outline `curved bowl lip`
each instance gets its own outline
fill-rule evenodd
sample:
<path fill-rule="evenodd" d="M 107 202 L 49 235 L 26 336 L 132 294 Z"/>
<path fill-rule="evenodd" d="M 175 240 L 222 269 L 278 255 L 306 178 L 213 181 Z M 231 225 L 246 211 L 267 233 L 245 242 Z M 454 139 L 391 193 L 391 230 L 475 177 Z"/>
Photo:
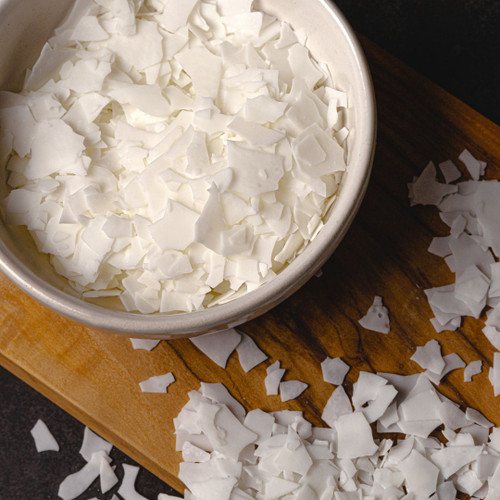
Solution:
<path fill-rule="evenodd" d="M 269 282 L 256 289 L 226 303 L 208 309 L 187 313 L 171 314 L 145 314 L 116 311 L 99 306 L 70 295 L 43 280 L 26 267 L 4 243 L 0 241 L 0 270 L 27 294 L 57 312 L 86 325 L 97 329 L 139 338 L 176 338 L 198 335 L 236 326 L 264 313 L 287 298 L 318 272 L 334 251 L 349 228 L 360 206 L 368 184 L 375 150 L 377 122 L 374 89 L 367 61 L 355 32 L 337 6 L 328 0 L 318 0 L 333 18 L 340 28 L 351 49 L 357 70 L 360 76 L 363 99 L 363 112 L 366 130 L 357 160 L 361 166 L 356 173 L 360 180 L 352 189 L 349 201 L 345 203 L 341 212 L 337 211 L 338 199 L 335 203 L 331 218 L 318 235 L 297 258 Z"/>

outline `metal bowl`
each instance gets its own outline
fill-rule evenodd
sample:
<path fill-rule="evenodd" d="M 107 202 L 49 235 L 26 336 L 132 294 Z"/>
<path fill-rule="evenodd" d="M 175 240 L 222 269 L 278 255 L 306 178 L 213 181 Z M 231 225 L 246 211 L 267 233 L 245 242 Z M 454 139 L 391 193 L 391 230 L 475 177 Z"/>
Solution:
<path fill-rule="evenodd" d="M 347 91 L 349 100 L 348 123 L 350 130 L 348 149 L 348 168 L 341 184 L 339 195 L 320 232 L 298 257 L 267 284 L 225 304 L 196 312 L 176 314 L 144 314 L 123 312 L 82 300 L 70 291 L 67 282 L 52 269 L 46 257 L 38 252 L 28 233 L 18 228 L 8 227 L 2 219 L 0 226 L 0 270 L 24 291 L 43 304 L 68 317 L 95 328 L 130 336 L 167 339 L 191 336 L 237 326 L 264 313 L 284 300 L 306 283 L 321 267 L 331 255 L 346 233 L 362 201 L 369 179 L 375 146 L 376 132 L 376 108 L 370 73 L 362 50 L 353 30 L 336 6 L 326 0 L 256 0 L 255 6 L 289 23 L 296 29 L 304 29 L 308 36 L 307 45 L 316 59 L 332 65 L 336 85 Z M 26 69 L 34 64 L 43 45 L 71 8 L 72 0 L 53 0 L 46 2 L 27 0 L 0 0 L 0 90 L 20 90 Z M 0 198 L 8 194 L 3 172 L 0 184 Z"/>

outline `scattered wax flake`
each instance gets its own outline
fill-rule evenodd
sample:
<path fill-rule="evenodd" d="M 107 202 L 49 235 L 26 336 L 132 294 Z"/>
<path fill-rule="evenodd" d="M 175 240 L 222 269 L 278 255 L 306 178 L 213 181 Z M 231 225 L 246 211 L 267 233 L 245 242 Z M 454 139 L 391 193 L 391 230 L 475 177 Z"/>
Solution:
<path fill-rule="evenodd" d="M 494 424 L 485 418 L 480 412 L 476 410 L 471 408 L 467 408 L 465 413 L 466 419 L 483 427 L 487 428 L 491 428 Z"/>
<path fill-rule="evenodd" d="M 359 320 L 359 324 L 365 329 L 386 334 L 390 332 L 389 311 L 383 304 L 381 296 L 375 296 L 372 306 L 368 310 L 366 315 Z"/>
<path fill-rule="evenodd" d="M 140 469 L 138 467 L 127 464 L 123 464 L 123 470 L 124 474 L 122 482 L 118 490 L 118 494 L 125 500 L 149 500 L 143 496 L 138 493 L 135 489 L 135 482 Z"/>
<path fill-rule="evenodd" d="M 59 446 L 57 442 L 44 422 L 39 418 L 36 423 L 30 432 L 32 434 L 37 452 L 50 451 L 59 451 Z"/>
<path fill-rule="evenodd" d="M 452 446 L 454 447 L 445 448 L 432 453 L 430 458 L 433 463 L 438 466 L 445 479 L 447 479 L 460 469 L 474 460 L 479 456 L 482 450 L 482 446 Z"/>
<path fill-rule="evenodd" d="M 105 493 L 111 489 L 114 485 L 118 483 L 119 480 L 115 473 L 113 468 L 105 457 L 101 457 L 99 473 L 100 477 L 100 484 L 101 492 Z"/>
<path fill-rule="evenodd" d="M 247 373 L 255 367 L 267 359 L 269 357 L 262 351 L 261 351 L 257 345 L 250 336 L 243 334 L 242 335 L 241 341 L 236 348 L 238 354 L 238 358 L 241 366 L 245 373 Z"/>
<path fill-rule="evenodd" d="M 264 494 L 263 498 L 267 500 L 281 498 L 297 489 L 300 486 L 297 483 L 277 477 L 273 477 L 265 483 L 264 490 Z"/>
<path fill-rule="evenodd" d="M 494 395 L 496 396 L 500 395 L 500 353 L 494 352 L 493 365 L 490 369 L 489 373 L 489 377 L 494 391 Z"/>
<path fill-rule="evenodd" d="M 363 413 L 369 423 L 373 422 L 382 417 L 397 394 L 397 390 L 392 386 L 387 384 L 387 380 L 377 375 L 367 372 L 360 372 L 357 382 L 353 385 L 353 395 L 352 400 L 355 410 Z"/>
<path fill-rule="evenodd" d="M 481 272 L 479 268 L 473 265 L 468 267 L 457 277 L 455 287 L 455 297 L 464 302 L 467 303 L 472 312 L 479 316 L 486 303 L 486 297 L 490 283 L 490 279 Z M 476 307 L 476 303 L 481 305 Z"/>
<path fill-rule="evenodd" d="M 480 177 L 483 173 L 483 169 L 480 161 L 473 157 L 471 153 L 466 149 L 459 155 L 458 159 L 466 166 L 466 167 L 473 180 L 478 181 Z"/>
<path fill-rule="evenodd" d="M 448 401 L 443 401 L 439 409 L 439 417 L 447 428 L 454 430 L 467 426 L 468 422 L 465 417 L 465 413 L 460 410 L 456 405 Z"/>
<path fill-rule="evenodd" d="M 419 177 L 410 184 L 409 183 L 410 193 L 410 205 L 438 205 L 446 195 L 457 192 L 458 188 L 453 185 L 443 184 L 436 181 L 436 169 L 434 164 L 431 161 L 425 168 Z"/>
<path fill-rule="evenodd" d="M 279 385 L 279 390 L 281 401 L 285 402 L 296 398 L 302 394 L 308 386 L 308 384 L 295 380 L 280 382 Z"/>
<path fill-rule="evenodd" d="M 324 381 L 330 383 L 334 385 L 341 385 L 350 369 L 349 365 L 340 358 L 332 358 L 328 357 L 321 363 L 321 367 Z"/>
<path fill-rule="evenodd" d="M 106 454 L 102 451 L 99 451 L 92 454 L 87 463 L 78 471 L 67 476 L 62 482 L 59 487 L 58 494 L 63 500 L 71 500 L 77 497 L 87 490 L 89 487 L 100 474 L 100 467 L 101 461 Z"/>
<path fill-rule="evenodd" d="M 335 389 L 324 407 L 322 415 L 322 420 L 326 422 L 331 428 L 334 428 L 335 423 L 341 416 L 349 414 L 353 412 L 351 402 L 342 385 Z"/>
<path fill-rule="evenodd" d="M 232 396 L 224 385 L 220 383 L 215 383 L 211 384 L 202 382 L 200 390 L 203 396 L 216 403 L 219 403 L 227 406 L 231 410 L 233 414 L 237 416 L 239 420 L 243 420 L 246 412 L 243 406 Z"/>
<path fill-rule="evenodd" d="M 490 279 L 491 279 L 490 283 L 489 296 L 492 297 L 500 297 L 500 262 L 495 262 L 490 265 Z"/>
<path fill-rule="evenodd" d="M 270 438 L 272 433 L 275 422 L 275 418 L 271 415 L 259 409 L 255 409 L 247 413 L 244 422 L 245 427 L 246 427 L 258 435 L 258 439 L 256 440 L 256 444 L 260 444 Z"/>
<path fill-rule="evenodd" d="M 414 449 L 410 454 L 399 466 L 405 477 L 405 483 L 408 491 L 426 498 L 433 494 L 436 490 L 439 472 L 439 469 Z"/>
<path fill-rule="evenodd" d="M 187 441 L 182 445 L 182 457 L 185 462 L 206 462 L 210 460 L 210 456 L 207 452 L 196 446 Z"/>
<path fill-rule="evenodd" d="M 89 462 L 94 453 L 101 452 L 101 451 L 108 455 L 109 455 L 113 445 L 96 434 L 87 427 L 85 427 L 83 441 L 79 452 L 86 461 Z"/>
<path fill-rule="evenodd" d="M 277 363 L 277 367 L 272 370 L 267 372 L 267 375 L 265 379 L 265 386 L 267 395 L 278 395 L 278 392 L 282 377 L 284 376 L 286 370 L 279 367 L 279 361 L 272 365 L 270 366 L 275 366 Z M 270 367 L 269 366 L 268 371 Z"/>
<path fill-rule="evenodd" d="M 480 360 L 470 362 L 465 368 L 464 371 L 464 382 L 470 382 L 472 381 L 472 377 L 482 372 L 482 361 Z"/>
<path fill-rule="evenodd" d="M 482 331 L 492 345 L 495 349 L 500 350 L 500 331 L 499 331 L 494 327 L 490 325 L 488 325 L 484 327 Z"/>
<path fill-rule="evenodd" d="M 162 340 L 148 339 L 144 339 L 130 338 L 130 342 L 131 342 L 133 348 L 137 350 L 143 350 L 150 351 L 154 349 L 161 341 Z"/>
<path fill-rule="evenodd" d="M 444 177 L 447 184 L 459 179 L 461 176 L 460 170 L 458 168 L 451 160 L 447 160 L 438 164 L 439 167 Z"/>
<path fill-rule="evenodd" d="M 457 369 L 464 368 L 467 364 L 455 353 L 451 353 L 451 354 L 444 356 L 445 366 L 443 370 L 438 374 L 429 370 L 426 370 L 425 374 L 434 384 L 438 385 L 443 378 L 449 373 Z"/>
<path fill-rule="evenodd" d="M 241 341 L 241 335 L 234 328 L 196 337 L 190 338 L 191 342 L 208 357 L 218 365 L 223 368 L 225 368 L 229 357 L 233 352 Z"/>
<path fill-rule="evenodd" d="M 445 367 L 445 362 L 441 354 L 441 345 L 434 339 L 429 341 L 423 346 L 418 346 L 415 353 L 410 359 L 419 364 L 424 370 L 428 369 L 433 372 L 438 374 L 442 372 Z"/>
<path fill-rule="evenodd" d="M 151 393 L 167 393 L 168 388 L 175 380 L 174 375 L 170 372 L 165 374 L 151 377 L 144 381 L 139 383 L 142 392 Z"/>
<path fill-rule="evenodd" d="M 371 428 L 362 412 L 355 412 L 351 414 L 342 415 L 335 421 L 335 426 L 338 436 L 338 455 L 340 458 L 353 459 L 374 454 L 377 449 L 377 447 L 373 440 Z"/>

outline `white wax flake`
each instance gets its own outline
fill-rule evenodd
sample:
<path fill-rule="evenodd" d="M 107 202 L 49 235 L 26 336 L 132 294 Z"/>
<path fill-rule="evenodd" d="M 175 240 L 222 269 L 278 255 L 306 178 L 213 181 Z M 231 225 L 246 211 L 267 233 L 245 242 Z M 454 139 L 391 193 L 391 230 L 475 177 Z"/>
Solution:
<path fill-rule="evenodd" d="M 103 29 L 98 20 L 96 16 L 83 16 L 78 22 L 75 27 L 70 38 L 75 41 L 86 42 L 101 41 L 109 39 L 109 34 Z"/>
<path fill-rule="evenodd" d="M 228 141 L 227 147 L 228 153 L 228 165 L 236 173 L 230 185 L 230 189 L 244 194 L 250 196 L 255 196 L 274 191 L 278 189 L 278 184 L 282 177 L 284 172 L 283 165 L 283 158 L 280 156 L 245 147 L 234 141 Z"/>
<path fill-rule="evenodd" d="M 458 158 L 466 167 L 473 180 L 478 181 L 480 177 L 483 173 L 482 169 L 481 162 L 474 158 L 470 152 L 466 148 L 459 156 Z"/>
<path fill-rule="evenodd" d="M 342 386 L 340 386 L 335 389 L 324 407 L 322 415 L 322 420 L 326 422 L 331 428 L 334 428 L 335 423 L 341 416 L 349 414 L 353 412 L 350 400 Z"/>
<path fill-rule="evenodd" d="M 101 461 L 105 458 L 106 454 L 102 451 L 99 451 L 92 454 L 87 463 L 78 471 L 67 476 L 62 482 L 59 487 L 58 496 L 64 500 L 71 500 L 79 496 L 88 489 L 93 482 L 100 474 Z"/>
<path fill-rule="evenodd" d="M 464 382 L 471 382 L 473 377 L 478 374 L 482 372 L 482 361 L 480 360 L 470 362 L 465 368 L 464 371 Z"/>
<path fill-rule="evenodd" d="M 299 396 L 305 391 L 308 386 L 309 385 L 305 383 L 300 381 L 294 380 L 289 381 L 279 382 L 279 390 L 281 401 L 284 402 L 295 399 Z"/>
<path fill-rule="evenodd" d="M 327 357 L 321 364 L 322 373 L 324 381 L 330 383 L 334 385 L 341 385 L 344 381 L 345 377 L 350 369 L 349 365 L 340 358 L 333 358 Z"/>
<path fill-rule="evenodd" d="M 375 453 L 377 446 L 374 442 L 371 429 L 369 424 L 361 411 L 340 416 L 335 422 L 335 426 L 338 436 L 338 454 L 339 458 L 352 459 L 371 455 Z"/>
<path fill-rule="evenodd" d="M 406 485 L 408 492 L 427 498 L 436 491 L 438 476 L 440 471 L 435 465 L 425 458 L 416 450 L 412 450 L 409 456 L 400 464 L 400 468 L 404 475 Z"/>
<path fill-rule="evenodd" d="M 210 454 L 187 441 L 183 443 L 182 452 L 182 457 L 185 462 L 206 462 L 210 460 Z"/>
<path fill-rule="evenodd" d="M 171 314 L 195 311 L 225 303 L 266 283 L 291 262 L 321 230 L 344 175 L 346 151 L 350 143 L 348 94 L 330 86 L 336 69 L 315 61 L 305 44 L 306 36 L 270 15 L 253 8 L 251 0 L 177 0 L 145 1 L 80 1 L 44 47 L 20 94 L 0 91 L 1 166 L 7 168 L 10 193 L 6 200 L 6 219 L 9 224 L 26 226 L 32 233 L 40 251 L 49 254 L 53 266 L 83 298 L 102 301 L 130 312 Z"/>
<path fill-rule="evenodd" d="M 241 366 L 245 373 L 247 373 L 255 367 L 265 361 L 268 357 L 257 345 L 251 337 L 245 334 L 242 334 L 241 341 L 236 348 L 238 355 L 239 362 Z"/>
<path fill-rule="evenodd" d="M 366 315 L 359 320 L 359 324 L 365 329 L 386 334 L 390 332 L 389 310 L 383 305 L 382 297 L 378 296 L 375 296 L 372 306 L 368 310 Z"/>
<path fill-rule="evenodd" d="M 49 120 L 36 124 L 31 149 L 31 158 L 25 168 L 23 174 L 27 179 L 37 179 L 49 176 L 57 172 L 63 172 L 67 174 L 85 175 L 88 165 L 86 165 L 82 157 L 84 150 L 84 138 L 76 134 L 70 127 L 60 120 Z"/>
<path fill-rule="evenodd" d="M 83 441 L 79 452 L 86 461 L 89 462 L 94 454 L 99 452 L 103 452 L 108 456 L 112 448 L 112 444 L 100 437 L 87 427 L 85 427 L 84 432 Z"/>
<path fill-rule="evenodd" d="M 195 47 L 190 49 L 186 49 L 176 55 L 175 59 L 181 66 L 184 71 L 191 77 L 194 91 L 197 96 L 215 99 L 218 93 L 221 76 L 222 62 L 221 58 L 212 54 L 209 50 L 204 47 Z"/>
<path fill-rule="evenodd" d="M 424 205 L 438 205 L 446 195 L 457 192 L 458 188 L 453 185 L 443 184 L 436 181 L 436 169 L 434 164 L 430 162 L 421 173 L 420 177 L 416 178 L 409 186 L 410 196 L 409 195 L 411 206 L 419 204 Z"/>
<path fill-rule="evenodd" d="M 234 329 L 230 329 L 195 337 L 190 338 L 192 343 L 214 362 L 222 368 L 225 368 L 229 357 L 234 351 L 240 342 L 242 338 L 241 334 Z"/>
<path fill-rule="evenodd" d="M 185 26 L 193 9 L 198 2 L 198 0 L 186 0 L 182 2 L 168 1 L 163 3 L 164 7 L 162 12 L 158 19 L 159 23 L 166 29 L 171 32 L 175 32 Z"/>
<path fill-rule="evenodd" d="M 495 397 L 496 396 L 500 395 L 500 353 L 494 353 L 493 365 L 490 369 L 489 374 L 489 378 L 493 387 Z"/>
<path fill-rule="evenodd" d="M 491 344 L 495 349 L 500 350 L 500 331 L 495 328 L 494 326 L 488 325 L 484 327 L 482 331 Z"/>
<path fill-rule="evenodd" d="M 185 250 L 189 245 L 195 241 L 195 235 L 194 226 L 199 217 L 198 213 L 180 203 L 173 201 L 169 201 L 165 212 L 161 218 L 150 226 L 149 230 L 154 241 L 162 250 L 174 249 L 175 250 Z"/>
<path fill-rule="evenodd" d="M 119 480 L 115 473 L 113 468 L 105 457 L 102 457 L 100 463 L 99 476 L 100 474 L 100 484 L 101 492 L 105 493 L 115 486 Z"/>
<path fill-rule="evenodd" d="M 410 359 L 416 362 L 424 369 L 428 369 L 433 372 L 438 374 L 442 372 L 445 367 L 445 362 L 441 354 L 441 348 L 440 343 L 433 339 L 426 343 L 425 346 L 418 346 L 414 355 Z"/>
<path fill-rule="evenodd" d="M 476 410 L 471 408 L 467 408 L 465 413 L 466 419 L 481 426 L 486 428 L 490 428 L 494 426 L 494 424 L 485 418 L 480 412 Z"/>
<path fill-rule="evenodd" d="M 148 339 L 144 339 L 130 338 L 130 342 L 131 342 L 133 348 L 137 350 L 143 350 L 150 351 L 154 349 L 161 341 L 162 340 Z"/>
<path fill-rule="evenodd" d="M 134 466 L 127 464 L 123 464 L 123 470 L 124 474 L 122 482 L 118 490 L 118 494 L 125 500 L 148 500 L 147 498 L 139 494 L 135 489 L 135 483 L 137 476 L 139 472 L 139 467 Z"/>
<path fill-rule="evenodd" d="M 161 375 L 151 377 L 148 379 L 139 383 L 142 392 L 149 393 L 167 393 L 168 388 L 175 380 L 174 376 L 170 371 L 168 373 Z"/>
<path fill-rule="evenodd" d="M 285 373 L 285 369 L 280 368 L 280 361 L 271 366 L 277 366 L 269 372 L 269 366 L 265 382 L 266 393 L 269 397 L 269 395 L 278 395 L 279 386 L 281 382 L 281 380 Z"/>
<path fill-rule="evenodd" d="M 442 173 L 447 184 L 459 179 L 461 176 L 460 170 L 457 167 L 451 160 L 446 160 L 446 161 L 439 163 L 438 166 Z"/>
<path fill-rule="evenodd" d="M 444 356 L 445 367 L 440 373 L 436 373 L 426 369 L 425 375 L 435 384 L 439 384 L 442 379 L 449 373 L 457 369 L 463 368 L 467 365 L 460 357 L 457 353 L 451 353 L 451 354 Z"/>
<path fill-rule="evenodd" d="M 363 413 L 369 423 L 373 422 L 382 417 L 397 394 L 397 390 L 392 386 L 387 384 L 387 380 L 377 375 L 366 372 L 361 372 L 356 383 L 354 384 L 352 400 L 355 410 Z"/>
<path fill-rule="evenodd" d="M 59 452 L 59 446 L 57 442 L 45 423 L 39 418 L 36 423 L 30 432 L 33 438 L 37 452 L 52 451 Z"/>

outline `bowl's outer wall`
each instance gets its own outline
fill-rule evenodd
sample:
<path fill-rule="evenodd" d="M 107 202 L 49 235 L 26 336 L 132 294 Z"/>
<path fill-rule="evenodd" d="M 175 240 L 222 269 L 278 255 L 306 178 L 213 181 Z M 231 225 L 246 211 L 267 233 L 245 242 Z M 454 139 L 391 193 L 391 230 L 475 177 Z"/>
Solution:
<path fill-rule="evenodd" d="M 327 62 L 332 69 L 336 86 L 348 92 L 349 104 L 348 125 L 350 129 L 348 148 L 348 170 L 343 180 L 339 195 L 324 227 L 305 251 L 271 282 L 229 303 L 206 310 L 187 314 L 165 315 L 144 315 L 110 310 L 84 301 L 68 293 L 68 287 L 49 265 L 47 258 L 37 252 L 33 243 L 23 232 L 6 227 L 2 217 L 0 228 L 0 269 L 23 290 L 49 307 L 71 318 L 96 328 L 137 337 L 170 338 L 195 335 L 237 326 L 267 311 L 292 294 L 313 276 L 331 255 L 347 231 L 362 201 L 369 179 L 375 146 L 376 128 L 376 111 L 372 84 L 366 60 L 353 31 L 335 5 L 325 0 L 256 0 L 255 5 L 288 22 L 296 29 L 304 29 L 307 34 L 307 44 L 316 60 Z M 20 90 L 26 69 L 34 64 L 44 43 L 71 8 L 72 0 L 0 0 L 0 90 Z M 4 182 L 0 193 L 5 194 L 6 190 Z"/>

